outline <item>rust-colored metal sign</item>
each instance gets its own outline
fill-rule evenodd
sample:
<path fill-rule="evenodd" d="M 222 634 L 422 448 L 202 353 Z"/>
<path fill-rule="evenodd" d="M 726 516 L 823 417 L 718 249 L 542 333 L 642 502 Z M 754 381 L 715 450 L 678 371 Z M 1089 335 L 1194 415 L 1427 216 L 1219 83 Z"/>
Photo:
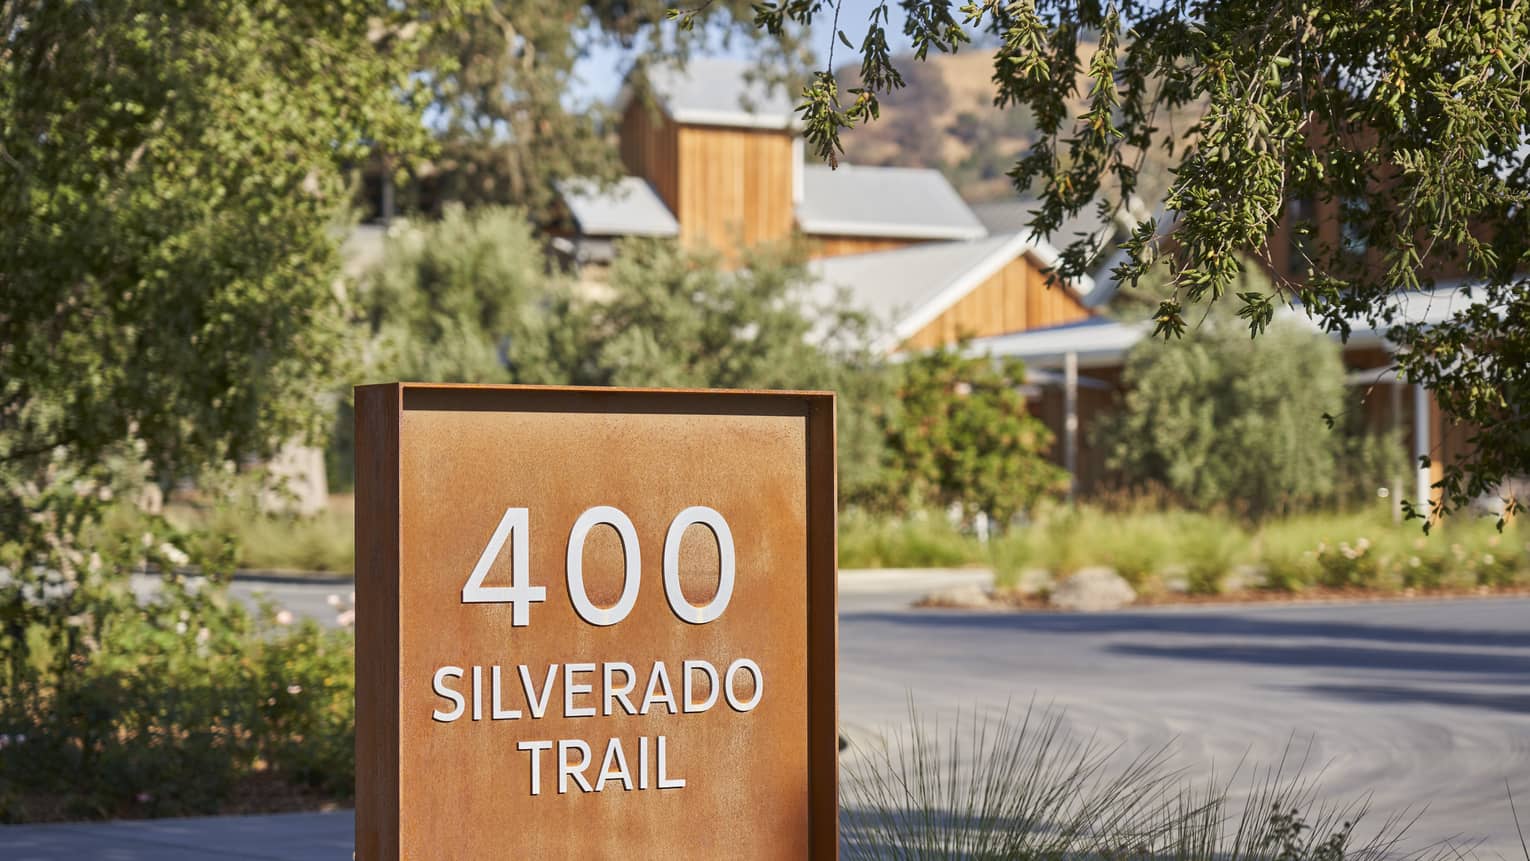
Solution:
<path fill-rule="evenodd" d="M 832 394 L 454 386 L 394 384 L 357 387 L 357 858 L 364 859 L 505 859 L 569 858 L 826 859 L 837 855 L 834 404 Z"/>

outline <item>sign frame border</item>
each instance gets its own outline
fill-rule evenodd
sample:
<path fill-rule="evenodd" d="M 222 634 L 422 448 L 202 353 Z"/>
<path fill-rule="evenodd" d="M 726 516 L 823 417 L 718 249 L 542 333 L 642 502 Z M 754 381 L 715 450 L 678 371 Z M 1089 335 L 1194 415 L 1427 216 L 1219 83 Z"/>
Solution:
<path fill-rule="evenodd" d="M 684 389 L 453 384 L 398 382 L 355 386 L 355 434 L 356 738 L 355 846 L 357 859 L 400 859 L 399 587 L 401 556 L 400 456 L 403 413 L 408 409 L 526 410 L 534 404 L 576 412 L 801 415 L 806 421 L 807 491 L 807 665 L 808 839 L 810 860 L 838 858 L 837 505 L 836 398 L 834 392 L 725 389 Z"/>

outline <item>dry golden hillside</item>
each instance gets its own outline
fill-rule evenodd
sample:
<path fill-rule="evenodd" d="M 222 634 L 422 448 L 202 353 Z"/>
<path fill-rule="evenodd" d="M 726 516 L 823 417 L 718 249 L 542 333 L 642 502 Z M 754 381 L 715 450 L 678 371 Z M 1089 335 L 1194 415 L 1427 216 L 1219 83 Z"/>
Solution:
<path fill-rule="evenodd" d="M 1001 110 L 993 104 L 992 52 L 978 46 L 954 55 L 936 55 L 921 63 L 908 56 L 894 61 L 908 86 L 882 99 L 880 120 L 842 134 L 846 161 L 853 164 L 933 167 L 942 170 L 964 197 L 972 201 L 992 200 L 1015 194 L 1006 173 L 1030 145 L 1035 129 L 1027 110 L 1013 107 Z M 1145 193 L 1161 192 L 1167 176 L 1157 164 L 1150 164 L 1142 186 Z M 838 71 L 842 90 L 858 85 L 858 66 L 845 66 Z M 1079 76 L 1079 93 L 1087 91 L 1086 78 Z M 1093 46 L 1083 45 L 1082 66 Z M 1075 111 L 1083 111 L 1082 97 L 1076 99 Z"/>

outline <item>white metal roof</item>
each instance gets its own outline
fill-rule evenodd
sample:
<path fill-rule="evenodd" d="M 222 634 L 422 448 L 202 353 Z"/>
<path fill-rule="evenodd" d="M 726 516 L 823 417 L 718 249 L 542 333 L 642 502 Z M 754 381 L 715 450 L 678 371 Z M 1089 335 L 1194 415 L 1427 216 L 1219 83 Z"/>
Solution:
<path fill-rule="evenodd" d="M 803 232 L 810 235 L 838 235 L 922 239 L 970 240 L 984 237 L 989 232 L 948 181 L 938 170 L 896 167 L 867 167 L 844 165 L 835 170 L 818 164 L 804 166 L 802 199 L 797 207 L 797 220 Z"/>
<path fill-rule="evenodd" d="M 1399 291 L 1394 297 L 1396 323 L 1417 323 L 1429 327 L 1445 322 L 1457 314 L 1485 301 L 1482 288 L 1475 289 L 1472 282 L 1456 281 L 1425 291 Z M 1351 328 L 1348 344 L 1355 346 L 1379 346 L 1392 347 L 1385 327 L 1372 327 L 1368 321 L 1353 318 L 1348 321 Z M 1290 312 L 1304 320 L 1307 316 Z"/>
<path fill-rule="evenodd" d="M 645 73 L 648 84 L 660 106 L 675 123 L 726 126 L 762 129 L 792 129 L 800 125 L 796 112 L 796 95 L 783 85 L 770 83 L 760 78 L 757 64 L 747 60 L 724 58 L 692 57 L 681 67 L 667 64 L 646 68 Z"/>
<path fill-rule="evenodd" d="M 1076 353 L 1080 367 L 1119 365 L 1133 346 L 1151 334 L 1153 326 L 1148 322 L 1122 322 L 1100 317 L 1076 323 L 972 340 L 968 346 L 969 354 L 1018 358 L 1041 367 L 1058 367 L 1068 352 Z M 1468 284 L 1458 283 L 1426 291 L 1399 292 L 1395 297 L 1398 323 L 1411 322 L 1432 326 L 1481 301 L 1480 290 L 1475 295 Z M 1385 332 L 1359 320 L 1349 320 L 1352 332 L 1344 348 L 1380 346 L 1393 348 Z M 1282 308 L 1277 311 L 1276 319 L 1293 321 L 1325 334 L 1329 334 L 1300 309 Z"/>
<path fill-rule="evenodd" d="M 819 301 L 829 302 L 843 292 L 849 304 L 889 326 L 891 330 L 876 346 L 888 351 L 920 330 L 1006 264 L 1022 255 L 1031 255 L 1044 267 L 1055 258 L 1055 251 L 1018 234 L 963 241 L 924 243 L 894 250 L 820 259 L 813 266 Z M 1084 283 L 1069 286 L 1078 294 L 1087 295 L 1094 287 L 1086 278 Z"/>
<path fill-rule="evenodd" d="M 558 190 L 583 235 L 595 237 L 614 236 L 677 236 L 679 231 L 677 221 L 650 185 L 640 177 L 625 177 L 611 187 L 603 189 L 595 182 L 586 180 L 569 180 L 558 184 Z"/>
<path fill-rule="evenodd" d="M 1150 334 L 1152 326 L 1149 322 L 1127 323 L 1101 317 L 1095 317 L 1079 322 L 972 340 L 967 348 L 970 355 L 1017 358 L 1040 367 L 1060 367 L 1067 353 L 1076 353 L 1080 368 L 1120 365 L 1128 350 Z"/>

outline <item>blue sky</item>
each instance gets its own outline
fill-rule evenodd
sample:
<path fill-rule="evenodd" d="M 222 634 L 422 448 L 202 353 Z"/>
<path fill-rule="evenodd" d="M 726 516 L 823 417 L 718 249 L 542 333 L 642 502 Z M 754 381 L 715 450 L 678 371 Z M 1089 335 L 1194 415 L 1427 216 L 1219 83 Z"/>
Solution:
<path fill-rule="evenodd" d="M 599 46 L 576 65 L 575 72 L 577 79 L 569 97 L 571 105 L 587 104 L 593 100 L 605 101 L 614 98 L 620 87 L 622 76 L 635 58 L 634 53 L 609 46 Z M 872 10 L 878 5 L 879 0 L 842 0 L 838 25 L 857 47 L 861 42 Z M 828 51 L 833 35 L 830 23 L 833 19 L 833 8 L 826 8 L 815 25 L 811 43 L 819 62 L 823 61 Z M 896 3 L 889 3 L 889 40 L 896 54 L 911 49 L 902 33 L 903 11 Z M 720 40 L 713 40 L 705 54 L 748 58 L 747 46 L 737 39 L 732 46 L 723 46 Z M 839 44 L 835 47 L 834 64 L 839 67 L 855 57 L 856 53 Z"/>

